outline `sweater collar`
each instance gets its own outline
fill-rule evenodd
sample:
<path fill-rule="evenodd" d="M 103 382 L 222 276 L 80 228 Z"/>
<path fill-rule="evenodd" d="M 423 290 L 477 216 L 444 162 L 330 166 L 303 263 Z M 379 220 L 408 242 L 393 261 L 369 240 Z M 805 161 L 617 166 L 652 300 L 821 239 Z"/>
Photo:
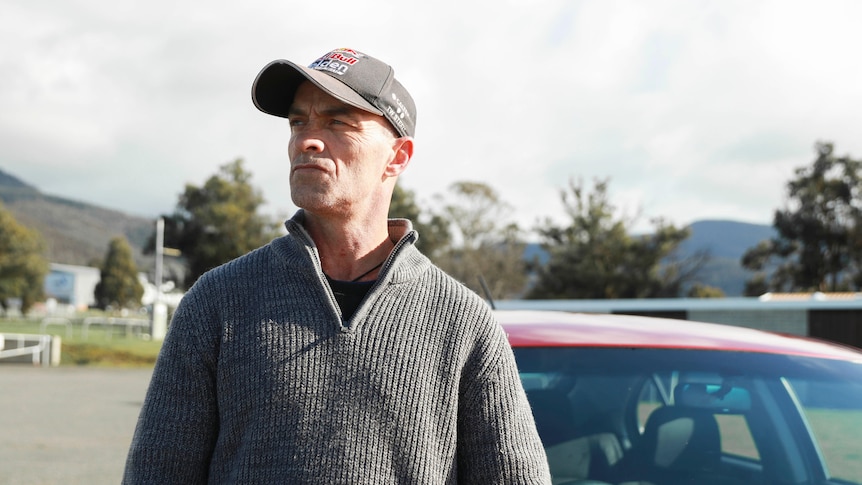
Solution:
<path fill-rule="evenodd" d="M 403 282 L 414 278 L 430 266 L 430 261 L 415 248 L 415 244 L 419 237 L 410 220 L 401 218 L 388 219 L 388 228 L 390 239 L 396 243 L 392 252 L 385 261 L 379 278 L 389 280 L 393 283 Z M 313 240 L 304 227 L 305 215 L 304 210 L 300 209 L 284 223 L 289 236 L 303 246 L 317 259 L 314 265 L 319 266 L 319 254 Z"/>
<path fill-rule="evenodd" d="M 403 239 L 408 238 L 412 239 L 411 243 L 414 244 L 420 235 L 415 230 L 411 221 L 404 218 L 392 218 L 387 220 L 388 230 L 390 239 L 397 244 Z M 285 227 L 289 234 L 303 238 L 308 245 L 315 246 L 313 241 L 304 226 L 306 216 L 304 209 L 299 209 L 292 217 L 285 222 Z"/>

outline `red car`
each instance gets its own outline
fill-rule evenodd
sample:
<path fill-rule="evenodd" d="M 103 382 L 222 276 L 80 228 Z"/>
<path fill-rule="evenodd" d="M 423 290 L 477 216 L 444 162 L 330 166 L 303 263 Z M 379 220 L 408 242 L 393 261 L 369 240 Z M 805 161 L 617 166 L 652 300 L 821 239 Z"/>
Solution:
<path fill-rule="evenodd" d="M 534 311 L 498 311 L 497 316 L 507 332 L 547 455 L 555 484 L 649 484 L 656 485 L 697 484 L 862 484 L 862 351 L 821 341 L 731 326 L 635 316 Z"/>

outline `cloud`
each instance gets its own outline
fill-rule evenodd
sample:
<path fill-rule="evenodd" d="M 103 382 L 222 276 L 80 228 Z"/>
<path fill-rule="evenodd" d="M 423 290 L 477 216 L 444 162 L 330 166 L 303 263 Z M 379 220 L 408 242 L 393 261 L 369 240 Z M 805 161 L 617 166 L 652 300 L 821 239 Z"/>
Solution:
<path fill-rule="evenodd" d="M 299 4 L 259 0 L 198 2 L 155 0 L 145 5 L 127 0 L 109 3 L 99 0 L 9 1 L 0 20 L 0 39 L 7 48 L 0 52 L 0 167 L 49 192 L 145 215 L 170 212 L 185 183 L 200 184 L 223 164 L 242 156 L 274 212 L 293 212 L 287 188 L 286 123 L 258 112 L 250 102 L 250 86 L 259 69 L 273 59 L 288 58 L 305 64 L 333 47 L 351 46 L 391 62 L 418 103 L 417 153 L 402 182 L 428 204 L 451 183 L 462 180 L 487 182 L 516 208 L 518 221 L 527 228 L 543 217 L 562 218 L 559 194 L 571 178 L 609 178 L 611 199 L 617 206 L 683 224 L 710 217 L 769 223 L 793 168 L 812 162 L 816 140 L 834 141 L 838 152 L 862 158 L 862 142 L 859 138 L 862 61 L 854 50 L 862 38 L 856 24 L 862 5 L 853 1 L 627 1 L 563 0 L 412 3 L 327 1 Z"/>

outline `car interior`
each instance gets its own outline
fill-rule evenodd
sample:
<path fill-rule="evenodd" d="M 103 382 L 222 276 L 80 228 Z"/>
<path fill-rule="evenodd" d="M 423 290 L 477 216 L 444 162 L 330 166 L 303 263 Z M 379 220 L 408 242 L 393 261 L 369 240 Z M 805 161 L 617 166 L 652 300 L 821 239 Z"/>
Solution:
<path fill-rule="evenodd" d="M 556 348 L 551 353 L 540 349 L 515 349 L 523 382 L 549 462 L 555 485 L 666 485 L 687 484 L 724 485 L 825 483 L 826 476 L 812 460 L 819 450 L 797 438 L 806 428 L 806 420 L 795 411 L 800 406 L 793 395 L 785 392 L 786 383 L 776 377 L 743 372 L 755 363 L 729 353 L 726 359 L 699 356 L 696 352 L 612 352 L 593 350 Z M 823 481 L 811 481 L 811 476 L 819 473 Z"/>

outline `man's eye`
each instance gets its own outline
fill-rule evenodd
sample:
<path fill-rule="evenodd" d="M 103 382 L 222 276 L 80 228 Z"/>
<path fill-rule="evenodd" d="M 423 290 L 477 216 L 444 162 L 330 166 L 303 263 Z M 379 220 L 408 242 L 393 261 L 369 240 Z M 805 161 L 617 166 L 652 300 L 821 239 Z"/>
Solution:
<path fill-rule="evenodd" d="M 296 118 L 289 118 L 289 125 L 293 127 L 294 126 L 302 126 L 304 123 L 304 121 Z"/>

